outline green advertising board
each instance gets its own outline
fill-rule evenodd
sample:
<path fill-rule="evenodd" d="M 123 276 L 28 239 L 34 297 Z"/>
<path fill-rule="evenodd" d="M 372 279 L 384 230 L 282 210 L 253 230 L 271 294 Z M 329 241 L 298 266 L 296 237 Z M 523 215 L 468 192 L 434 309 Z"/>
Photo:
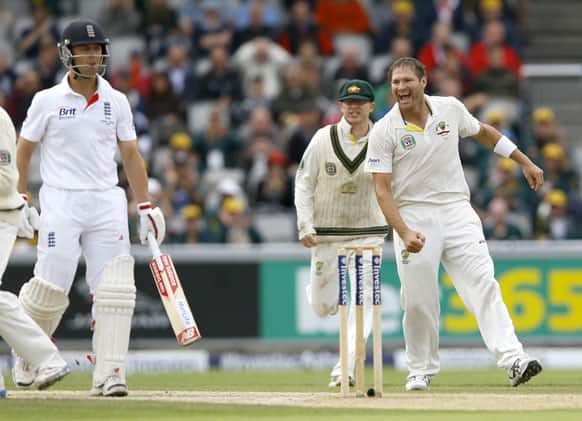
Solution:
<path fill-rule="evenodd" d="M 505 301 L 520 339 L 535 339 L 541 342 L 553 343 L 582 340 L 582 259 L 532 259 L 500 259 L 495 263 L 496 275 Z M 260 307 L 260 336 L 266 339 L 331 339 L 337 337 L 338 323 L 336 317 L 318 318 L 307 301 L 305 289 L 309 282 L 309 262 L 305 260 L 266 260 L 260 263 L 259 303 Z M 440 276 L 441 292 L 441 343 L 459 343 L 481 341 L 476 321 L 463 304 L 447 274 L 441 270 Z M 382 266 L 382 316 L 383 336 L 385 341 L 402 341 L 401 319 L 402 315 L 399 302 L 399 283 L 396 273 L 396 267 L 394 261 L 385 261 Z"/>

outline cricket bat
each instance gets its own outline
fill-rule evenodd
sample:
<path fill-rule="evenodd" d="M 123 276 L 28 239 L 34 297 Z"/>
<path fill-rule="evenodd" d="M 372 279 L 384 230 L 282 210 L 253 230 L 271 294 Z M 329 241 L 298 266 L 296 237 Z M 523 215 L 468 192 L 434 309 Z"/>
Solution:
<path fill-rule="evenodd" d="M 149 265 L 167 315 L 176 337 L 179 344 L 183 346 L 188 345 L 201 338 L 200 332 L 193 316 L 177 273 L 172 260 L 169 255 L 162 254 L 153 233 L 149 233 L 147 238 L 153 258 Z"/>

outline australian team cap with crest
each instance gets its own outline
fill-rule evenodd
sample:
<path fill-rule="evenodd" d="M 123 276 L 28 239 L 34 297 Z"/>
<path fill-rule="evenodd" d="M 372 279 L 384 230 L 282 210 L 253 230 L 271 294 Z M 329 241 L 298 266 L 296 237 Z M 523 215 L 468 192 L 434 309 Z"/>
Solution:
<path fill-rule="evenodd" d="M 345 81 L 345 83 L 341 86 L 338 96 L 338 101 L 343 101 L 349 99 L 355 99 L 366 100 L 370 102 L 374 102 L 374 92 L 372 87 L 369 82 L 362 80 L 356 79 Z"/>

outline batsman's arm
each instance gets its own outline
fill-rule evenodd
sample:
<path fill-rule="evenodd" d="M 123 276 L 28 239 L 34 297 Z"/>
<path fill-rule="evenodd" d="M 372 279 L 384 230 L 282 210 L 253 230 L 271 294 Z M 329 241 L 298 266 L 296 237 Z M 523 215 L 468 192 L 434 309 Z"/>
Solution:
<path fill-rule="evenodd" d="M 404 243 L 409 252 L 417 253 L 422 249 L 425 239 L 422 233 L 414 231 L 405 223 L 400 214 L 396 205 L 391 187 L 392 177 L 392 173 L 373 173 L 373 180 L 377 199 L 380 207 L 387 221 L 395 230 Z"/>
<path fill-rule="evenodd" d="M 121 157 L 128 180 L 138 203 L 149 202 L 148 183 L 148 177 L 144 161 L 139 151 L 137 140 L 130 141 L 119 141 L 118 143 Z"/>
<path fill-rule="evenodd" d="M 32 155 L 36 147 L 37 142 L 32 142 L 20 136 L 17 143 L 16 156 L 16 163 L 19 174 L 17 189 L 20 193 L 26 193 L 27 189 L 29 173 L 29 169 Z"/>

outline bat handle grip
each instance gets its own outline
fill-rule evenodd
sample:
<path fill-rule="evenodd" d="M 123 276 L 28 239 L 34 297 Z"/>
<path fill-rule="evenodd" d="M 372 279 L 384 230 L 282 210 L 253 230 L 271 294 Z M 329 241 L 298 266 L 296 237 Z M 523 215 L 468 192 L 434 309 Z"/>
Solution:
<path fill-rule="evenodd" d="M 147 235 L 147 241 L 154 259 L 156 259 L 160 257 L 161 253 L 159 246 L 157 242 L 153 233 L 149 232 Z"/>

